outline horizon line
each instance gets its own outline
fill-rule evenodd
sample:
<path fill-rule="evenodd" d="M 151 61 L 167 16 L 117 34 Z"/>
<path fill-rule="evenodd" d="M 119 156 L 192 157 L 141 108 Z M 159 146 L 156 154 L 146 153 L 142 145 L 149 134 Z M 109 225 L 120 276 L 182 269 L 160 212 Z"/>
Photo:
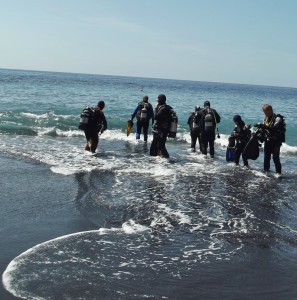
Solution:
<path fill-rule="evenodd" d="M 170 80 L 177 81 L 188 81 L 192 82 L 209 83 L 219 84 L 234 85 L 243 85 L 252 86 L 265 87 L 284 88 L 293 89 L 297 89 L 297 87 L 285 86 L 265 85 L 261 84 L 241 83 L 224 82 L 196 80 L 188 79 L 165 78 L 153 77 L 135 76 L 127 75 L 102 74 L 96 73 L 91 73 L 63 71 L 58 71 L 40 70 L 28 69 L 4 68 L 0 67 L 0 70 L 22 71 L 36 72 L 53 73 L 75 74 L 86 75 L 110 76 L 117 77 L 141 78 L 146 79 Z"/>

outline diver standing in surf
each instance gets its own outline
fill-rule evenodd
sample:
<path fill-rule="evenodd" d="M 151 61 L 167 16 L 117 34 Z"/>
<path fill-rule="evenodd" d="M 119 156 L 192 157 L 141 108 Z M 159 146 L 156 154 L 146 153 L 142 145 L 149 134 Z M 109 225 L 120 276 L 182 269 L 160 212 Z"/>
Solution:
<path fill-rule="evenodd" d="M 270 171 L 270 166 L 271 154 L 275 165 L 275 172 L 280 176 L 282 172 L 282 166 L 280 160 L 280 148 L 283 142 L 285 142 L 285 137 L 286 125 L 283 116 L 279 114 L 275 114 L 271 105 L 266 103 L 262 108 L 263 112 L 264 112 L 265 116 L 263 123 L 257 124 L 254 126 L 256 127 L 267 130 L 268 134 L 265 138 L 264 145 L 264 171 Z"/>
<path fill-rule="evenodd" d="M 235 126 L 229 138 L 229 144 L 233 142 L 235 147 L 234 160 L 235 165 L 239 165 L 240 156 L 242 155 L 243 162 L 245 167 L 248 167 L 248 161 L 243 151 L 245 148 L 251 136 L 251 133 L 250 126 L 245 124 L 240 115 L 234 115 L 233 120 L 235 124 Z"/>
<path fill-rule="evenodd" d="M 201 151 L 206 157 L 207 155 L 207 149 L 209 145 L 209 153 L 211 158 L 214 158 L 214 152 L 215 131 L 216 127 L 217 129 L 217 124 L 220 123 L 220 116 L 215 109 L 211 108 L 210 107 L 210 102 L 205 100 L 204 105 L 204 109 L 199 111 L 198 113 L 200 121 L 200 133 Z"/>
<path fill-rule="evenodd" d="M 138 103 L 138 104 L 131 116 L 131 121 L 133 122 L 134 117 L 136 116 L 137 121 L 136 125 L 137 129 L 136 134 L 136 140 L 140 139 L 141 132 L 143 129 L 144 140 L 145 144 L 147 142 L 148 136 L 149 123 L 152 118 L 152 125 L 154 122 L 154 111 L 152 105 L 148 101 L 149 97 L 148 96 L 144 96 L 142 101 Z"/>
<path fill-rule="evenodd" d="M 84 131 L 87 142 L 85 148 L 86 151 L 90 151 L 95 154 L 99 141 L 99 131 L 101 135 L 107 128 L 107 123 L 103 110 L 105 106 L 105 102 L 103 101 L 99 101 L 97 106 L 95 108 L 91 116 L 91 118 L 85 130 Z"/>
<path fill-rule="evenodd" d="M 202 151 L 201 147 L 200 134 L 200 120 L 201 116 L 199 113 L 201 110 L 200 106 L 195 106 L 195 111 L 191 113 L 188 119 L 187 124 L 189 125 L 191 140 L 191 150 L 194 152 L 196 152 L 196 147 L 197 139 L 199 144 L 199 149 L 200 153 Z"/>
<path fill-rule="evenodd" d="M 171 113 L 172 107 L 166 104 L 166 97 L 164 94 L 160 94 L 157 99 L 157 105 L 155 109 L 155 122 L 153 126 L 153 140 L 150 149 L 150 156 L 157 156 L 159 155 L 165 158 L 169 158 L 169 154 L 165 146 L 168 135 L 170 131 L 171 121 Z"/>

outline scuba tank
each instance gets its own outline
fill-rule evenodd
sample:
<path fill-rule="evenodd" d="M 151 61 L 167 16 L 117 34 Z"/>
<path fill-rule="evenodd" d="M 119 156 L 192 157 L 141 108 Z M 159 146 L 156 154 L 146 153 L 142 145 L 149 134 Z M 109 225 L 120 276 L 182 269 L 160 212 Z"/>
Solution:
<path fill-rule="evenodd" d="M 141 120 L 146 120 L 147 118 L 147 109 L 145 105 L 141 110 L 140 117 Z"/>
<path fill-rule="evenodd" d="M 196 122 L 197 118 L 197 114 L 199 113 L 196 112 L 193 119 L 192 128 L 195 129 L 193 128 L 197 128 L 200 126 L 196 123 L 197 121 Z"/>
<path fill-rule="evenodd" d="M 83 110 L 80 116 L 80 120 L 78 128 L 82 130 L 85 130 L 88 126 L 88 125 L 91 121 L 93 113 L 92 108 L 88 106 L 86 106 Z"/>
<path fill-rule="evenodd" d="M 171 117 L 170 130 L 168 136 L 168 137 L 175 138 L 176 136 L 177 129 L 178 117 L 177 117 L 175 112 L 172 108 L 171 113 Z"/>
<path fill-rule="evenodd" d="M 214 122 L 212 111 L 208 108 L 209 109 L 205 111 L 205 115 L 204 119 L 205 125 L 205 130 L 213 130 L 213 125 L 214 127 L 213 120 Z"/>

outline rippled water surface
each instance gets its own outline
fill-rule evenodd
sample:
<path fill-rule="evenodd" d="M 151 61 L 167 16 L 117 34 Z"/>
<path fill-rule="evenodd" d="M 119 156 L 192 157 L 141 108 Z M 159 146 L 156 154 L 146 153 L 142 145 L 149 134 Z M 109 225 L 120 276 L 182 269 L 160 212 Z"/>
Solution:
<path fill-rule="evenodd" d="M 297 94 L 296 89 L 120 77 L 0 70 L 0 80 L 4 87 L 1 93 L 0 129 L 1 187 L 6 196 L 1 202 L 1 221 L 0 236 L 3 258 L 1 262 L 3 287 L 9 292 L 0 291 L 6 297 L 18 296 L 27 299 L 180 299 L 294 299 L 297 292 L 295 280 L 297 274 L 296 261 L 297 238 L 296 197 L 297 181 L 296 177 L 297 155 L 295 108 L 292 103 Z M 272 162 L 272 172 L 267 174 L 262 171 L 263 155 L 262 150 L 258 160 L 250 162 L 251 169 L 247 170 L 225 162 L 227 139 L 232 127 L 232 115 L 239 112 L 249 124 L 262 119 L 261 106 L 267 101 L 287 117 L 287 139 L 281 150 L 281 157 L 284 173 L 281 179 L 275 178 Z M 160 92 L 168 94 L 168 101 L 176 110 L 179 116 L 179 127 L 176 139 L 167 141 L 170 160 L 148 156 L 152 136 L 145 145 L 142 141 L 136 144 L 134 132 L 128 138 L 124 132 L 126 122 L 143 93 L 149 94 L 152 102 Z M 186 121 L 195 104 L 202 104 L 207 97 L 223 118 L 220 127 L 221 138 L 215 140 L 216 154 L 214 160 L 189 152 L 190 140 Z M 77 129 L 78 117 L 84 104 L 95 103 L 99 98 L 106 101 L 106 115 L 109 127 L 100 139 L 98 152 L 94 155 L 84 152 L 84 135 Z"/>

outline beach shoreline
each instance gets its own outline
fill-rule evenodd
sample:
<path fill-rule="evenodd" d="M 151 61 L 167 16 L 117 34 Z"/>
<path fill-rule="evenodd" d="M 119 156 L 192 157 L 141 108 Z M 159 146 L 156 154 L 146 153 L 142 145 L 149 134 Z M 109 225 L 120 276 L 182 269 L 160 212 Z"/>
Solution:
<path fill-rule="evenodd" d="M 1 221 L 0 236 L 0 244 L 1 258 L 0 263 L 1 273 L 2 275 L 7 266 L 14 258 L 30 248 L 38 244 L 63 235 L 86 230 L 96 229 L 97 228 L 80 214 L 75 205 L 75 200 L 77 188 L 74 176 L 65 176 L 52 173 L 48 166 L 28 159 L 21 159 L 1 153 L 0 158 L 1 187 L 2 193 L 0 216 Z M 6 291 L 2 282 L 0 290 L 0 299 L 7 300 L 18 299 Z"/>

